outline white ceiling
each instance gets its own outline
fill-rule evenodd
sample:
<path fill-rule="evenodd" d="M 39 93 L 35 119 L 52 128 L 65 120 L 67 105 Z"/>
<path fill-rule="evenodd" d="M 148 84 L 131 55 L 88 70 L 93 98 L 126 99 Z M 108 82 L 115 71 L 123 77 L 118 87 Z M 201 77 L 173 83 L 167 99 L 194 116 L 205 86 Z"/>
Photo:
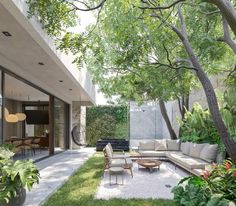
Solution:
<path fill-rule="evenodd" d="M 34 88 L 11 76 L 7 75 L 6 74 L 5 83 L 5 96 L 6 98 L 15 100 L 20 101 L 49 101 L 49 96 Z"/>
<path fill-rule="evenodd" d="M 0 3 L 0 64 L 17 75 L 25 77 L 23 72 L 33 78 L 28 80 L 34 84 L 48 91 L 52 94 L 68 102 L 73 101 L 91 101 L 91 99 L 86 92 L 82 89 L 78 87 L 78 83 L 74 81 L 74 83 L 71 79 L 57 64 L 45 51 L 19 23 L 8 11 L 5 7 L 1 5 L 1 0 Z M 25 99 L 29 92 L 32 95 L 38 95 L 38 98 L 45 98 L 44 94 L 32 88 L 27 87 L 18 81 L 11 81 L 10 77 L 7 83 L 9 88 L 6 93 L 9 97 L 13 98 L 12 91 L 22 95 L 16 98 L 20 98 Z M 13 36 L 7 37 L 3 35 L 2 31 L 7 31 Z M 42 62 L 45 64 L 43 66 L 39 65 L 38 62 Z M 63 80 L 63 82 L 59 82 L 59 80 Z M 32 97 L 37 99 L 37 96 Z"/>

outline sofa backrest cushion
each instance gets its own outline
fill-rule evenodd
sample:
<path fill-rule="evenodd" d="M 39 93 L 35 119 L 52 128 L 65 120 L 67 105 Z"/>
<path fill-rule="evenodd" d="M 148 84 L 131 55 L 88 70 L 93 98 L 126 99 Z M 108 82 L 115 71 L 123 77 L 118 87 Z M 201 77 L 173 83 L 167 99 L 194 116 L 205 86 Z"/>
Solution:
<path fill-rule="evenodd" d="M 194 144 L 190 144 L 190 148 L 189 155 L 193 157 L 200 158 L 200 154 L 202 150 L 206 144 L 202 144 L 192 143 Z"/>
<path fill-rule="evenodd" d="M 166 139 L 161 139 L 163 140 L 155 140 L 155 150 L 160 151 L 162 151 L 167 150 L 167 146 Z"/>
<path fill-rule="evenodd" d="M 211 144 L 206 144 L 203 148 L 200 154 L 200 158 L 208 162 L 214 162 L 216 159 L 217 154 L 218 146 L 217 144 L 209 145 Z"/>
<path fill-rule="evenodd" d="M 180 140 L 166 140 L 167 142 L 167 149 L 171 151 L 172 149 L 172 151 L 176 151 L 180 150 Z"/>
<path fill-rule="evenodd" d="M 139 149 L 142 150 L 155 150 L 155 145 L 154 141 L 149 141 L 147 142 L 143 143 L 145 142 L 140 142 L 139 145 Z"/>
<path fill-rule="evenodd" d="M 107 144 L 105 147 L 106 154 L 108 158 L 112 158 L 112 151 L 111 151 L 109 146 Z"/>
<path fill-rule="evenodd" d="M 183 142 L 182 144 L 181 142 L 181 147 L 180 147 L 183 154 L 188 155 L 189 155 L 190 147 L 190 142 Z"/>

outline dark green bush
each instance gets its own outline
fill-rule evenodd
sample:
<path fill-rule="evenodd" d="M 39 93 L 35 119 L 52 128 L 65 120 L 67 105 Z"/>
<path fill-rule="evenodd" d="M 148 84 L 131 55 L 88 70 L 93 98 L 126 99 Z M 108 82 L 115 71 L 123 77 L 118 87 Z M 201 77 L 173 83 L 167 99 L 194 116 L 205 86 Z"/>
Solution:
<path fill-rule="evenodd" d="M 101 138 L 126 138 L 128 137 L 128 133 L 127 112 L 127 106 L 99 106 L 95 107 L 88 107 L 86 111 L 86 139 L 87 143 L 91 146 L 95 146 L 97 141 Z"/>

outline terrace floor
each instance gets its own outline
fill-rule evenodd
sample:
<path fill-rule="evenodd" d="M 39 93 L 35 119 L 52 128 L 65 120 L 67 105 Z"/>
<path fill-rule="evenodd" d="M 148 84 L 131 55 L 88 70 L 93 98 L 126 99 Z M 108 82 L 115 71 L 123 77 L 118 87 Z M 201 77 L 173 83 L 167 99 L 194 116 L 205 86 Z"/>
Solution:
<path fill-rule="evenodd" d="M 155 169 L 151 174 L 148 169 L 140 167 L 139 170 L 137 163 L 134 162 L 133 166 L 133 170 L 134 176 L 132 178 L 129 172 L 125 170 L 124 177 L 124 185 L 110 185 L 109 180 L 109 175 L 108 171 L 106 171 L 99 187 L 96 194 L 96 199 L 103 199 L 107 200 L 113 198 L 120 198 L 124 199 L 133 198 L 143 198 L 141 199 L 150 198 L 154 198 L 173 199 L 173 195 L 170 190 L 179 183 L 180 179 L 189 175 L 188 173 L 170 162 L 163 161 L 160 167 L 160 170 Z M 122 183 L 121 176 L 118 176 L 118 183 Z M 112 176 L 112 183 L 116 182 L 115 181 L 115 176 Z"/>
<path fill-rule="evenodd" d="M 83 148 L 78 150 L 68 150 L 62 153 L 58 154 L 36 163 L 37 166 L 40 171 L 40 182 L 37 186 L 36 184 L 31 191 L 27 192 L 26 200 L 23 206 L 35 206 L 42 205 L 52 193 L 56 191 L 71 175 L 79 169 L 81 165 L 83 165 L 85 161 L 95 153 L 95 148 Z"/>

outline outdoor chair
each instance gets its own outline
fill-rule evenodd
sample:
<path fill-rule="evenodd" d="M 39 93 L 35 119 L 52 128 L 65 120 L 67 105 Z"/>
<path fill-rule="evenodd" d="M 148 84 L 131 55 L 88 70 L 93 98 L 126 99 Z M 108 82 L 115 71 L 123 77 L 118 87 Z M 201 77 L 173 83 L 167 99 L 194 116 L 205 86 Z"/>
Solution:
<path fill-rule="evenodd" d="M 41 149 L 40 144 L 39 144 L 41 139 L 40 138 L 37 138 L 33 139 L 32 143 L 30 145 L 32 148 L 35 155 L 35 150 L 38 149 L 41 151 Z"/>
<path fill-rule="evenodd" d="M 131 176 L 133 177 L 132 167 L 133 165 L 132 160 L 128 157 L 124 155 L 120 157 L 113 157 L 112 152 L 110 149 L 110 148 L 107 144 L 106 146 L 103 150 L 104 154 L 104 171 L 112 167 L 122 167 L 122 168 L 130 170 Z"/>
<path fill-rule="evenodd" d="M 115 150 L 115 153 L 110 142 L 106 145 L 109 147 L 109 151 L 111 154 L 112 158 L 117 158 L 115 159 L 119 158 L 117 159 L 122 158 L 130 158 L 130 156 L 124 153 L 124 150 Z"/>

